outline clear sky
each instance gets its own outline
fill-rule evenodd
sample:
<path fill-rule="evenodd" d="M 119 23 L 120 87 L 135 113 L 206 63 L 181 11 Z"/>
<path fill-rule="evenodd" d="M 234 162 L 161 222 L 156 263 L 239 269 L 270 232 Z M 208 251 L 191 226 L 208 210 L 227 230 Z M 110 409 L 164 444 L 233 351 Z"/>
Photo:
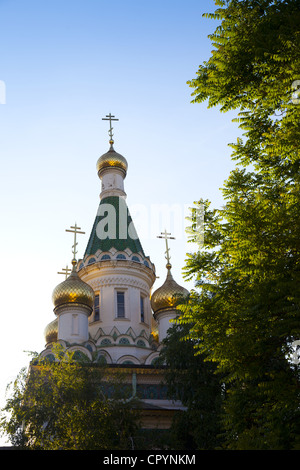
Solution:
<path fill-rule="evenodd" d="M 215 11 L 213 0 L 125 0 L 50 0 L 0 0 L 0 132 L 1 256 L 2 262 L 1 277 L 0 406 L 4 403 L 5 385 L 30 361 L 25 351 L 43 351 L 45 344 L 43 330 L 54 317 L 51 297 L 54 287 L 65 278 L 56 273 L 71 262 L 73 237 L 64 230 L 76 222 L 87 233 L 79 238 L 78 257 L 83 256 L 99 203 L 100 183 L 96 171 L 97 158 L 108 150 L 108 123 L 100 119 L 110 112 L 120 119 L 114 126 L 115 150 L 125 156 L 129 165 L 125 185 L 127 201 L 145 252 L 155 264 L 158 277 L 154 289 L 165 281 L 164 242 L 155 237 L 166 228 L 177 239 L 170 242 L 173 277 L 183 285 L 182 270 L 189 246 L 184 230 L 186 209 L 200 198 L 211 199 L 213 208 L 222 205 L 222 195 L 219 189 L 233 167 L 228 143 L 235 141 L 238 134 L 237 126 L 231 122 L 233 115 L 220 113 L 217 109 L 207 109 L 206 104 L 191 104 L 191 90 L 185 82 L 195 77 L 199 65 L 209 58 L 212 47 L 208 36 L 216 27 L 216 21 L 202 18 L 204 12 Z"/>

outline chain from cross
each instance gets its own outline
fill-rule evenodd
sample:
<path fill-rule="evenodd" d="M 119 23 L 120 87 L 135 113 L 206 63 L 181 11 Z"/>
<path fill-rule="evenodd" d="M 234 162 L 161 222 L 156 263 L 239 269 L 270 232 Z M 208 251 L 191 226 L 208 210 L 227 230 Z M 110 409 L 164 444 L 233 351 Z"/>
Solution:
<path fill-rule="evenodd" d="M 73 250 L 73 261 L 76 260 L 76 253 L 77 255 L 76 247 L 78 243 L 76 240 L 77 240 L 77 234 L 85 234 L 85 232 L 81 231 L 80 232 L 81 228 L 77 226 L 76 222 L 75 225 L 76 226 L 70 226 L 70 229 L 67 229 L 64 231 L 74 233 L 74 245 L 72 246 Z"/>
<path fill-rule="evenodd" d="M 64 272 L 58 272 L 58 274 L 65 274 L 65 279 L 67 279 L 68 275 L 72 270 L 69 268 L 68 269 L 68 265 L 66 265 L 66 268 L 62 268 L 62 271 Z"/>
<path fill-rule="evenodd" d="M 110 142 L 112 145 L 113 141 L 113 132 L 112 121 L 119 121 L 119 119 L 115 118 L 115 116 L 110 113 L 109 114 L 108 116 L 107 114 L 105 118 L 102 118 L 102 120 L 108 120 L 110 123 L 110 128 L 108 132 L 110 137 Z"/>
<path fill-rule="evenodd" d="M 169 250 L 168 243 L 168 239 L 175 239 L 175 237 L 172 237 L 171 234 L 166 231 L 166 228 L 164 232 L 161 232 L 161 236 L 157 236 L 157 238 L 160 238 L 165 239 L 166 247 L 166 259 L 168 264 L 170 264 L 170 260 L 171 258 L 169 254 L 170 248 Z"/>

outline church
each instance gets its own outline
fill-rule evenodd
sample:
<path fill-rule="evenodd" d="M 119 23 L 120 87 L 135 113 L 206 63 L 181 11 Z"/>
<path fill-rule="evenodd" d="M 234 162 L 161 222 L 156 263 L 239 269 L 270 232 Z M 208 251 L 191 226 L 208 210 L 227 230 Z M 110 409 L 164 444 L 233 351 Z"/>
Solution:
<path fill-rule="evenodd" d="M 67 350 L 76 352 L 74 357 L 86 357 L 93 361 L 106 364 L 112 370 L 118 368 L 126 372 L 128 382 L 132 387 L 132 396 L 140 398 L 143 414 L 142 426 L 147 429 L 165 429 L 170 427 L 173 413 L 184 408 L 180 402 L 168 400 L 161 367 L 155 367 L 162 347 L 161 343 L 166 336 L 172 320 L 177 317 L 176 304 L 179 296 L 187 296 L 189 291 L 176 283 L 172 276 L 168 245 L 169 234 L 165 231 L 162 235 L 166 243 L 166 278 L 164 283 L 152 292 L 156 276 L 155 267 L 150 258 L 145 254 L 127 207 L 124 183 L 128 168 L 127 160 L 114 149 L 112 121 L 117 121 L 111 113 L 103 119 L 109 121 L 109 150 L 98 159 L 96 167 L 101 184 L 100 202 L 85 251 L 82 259 L 76 259 L 77 235 L 83 232 L 76 224 L 65 231 L 73 232 L 74 237 L 72 269 L 65 268 L 66 279 L 54 288 L 52 296 L 54 308 L 54 320 L 45 327 L 45 348 L 39 356 L 54 359 L 51 350 L 53 343 L 59 342 Z"/>

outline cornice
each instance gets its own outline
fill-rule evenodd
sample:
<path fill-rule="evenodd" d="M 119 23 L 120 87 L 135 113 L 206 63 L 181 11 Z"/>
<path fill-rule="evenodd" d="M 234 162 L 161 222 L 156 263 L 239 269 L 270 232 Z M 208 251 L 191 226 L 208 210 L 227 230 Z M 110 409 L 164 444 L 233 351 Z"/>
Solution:
<path fill-rule="evenodd" d="M 57 316 L 61 315 L 65 313 L 69 313 L 71 311 L 77 310 L 87 315 L 88 317 L 92 312 L 92 308 L 86 305 L 78 303 L 70 303 L 68 304 L 64 304 L 54 308 L 53 310 L 54 312 Z"/>
<path fill-rule="evenodd" d="M 90 279 L 86 279 L 86 282 L 95 290 L 102 287 L 114 286 L 119 287 L 132 287 L 137 288 L 145 292 L 149 292 L 149 287 L 146 283 L 141 280 L 130 277 L 124 276 L 119 276 L 113 275 L 115 276 L 107 276 L 89 280 Z"/>
<path fill-rule="evenodd" d="M 155 279 L 155 275 L 146 267 L 142 265 L 139 265 L 133 261 L 125 261 L 109 260 L 107 261 L 98 262 L 92 265 L 84 267 L 79 273 L 81 279 L 89 284 L 93 288 L 112 285 L 114 284 L 123 285 L 140 288 L 148 292 L 151 288 Z"/>

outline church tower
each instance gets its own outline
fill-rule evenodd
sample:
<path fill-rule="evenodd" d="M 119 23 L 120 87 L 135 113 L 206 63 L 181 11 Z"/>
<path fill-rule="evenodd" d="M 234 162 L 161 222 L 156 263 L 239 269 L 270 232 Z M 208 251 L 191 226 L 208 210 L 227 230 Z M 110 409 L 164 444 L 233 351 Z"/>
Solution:
<path fill-rule="evenodd" d="M 54 313 L 58 316 L 58 326 L 57 339 L 65 341 L 69 343 L 76 343 L 81 344 L 87 341 L 89 337 L 88 326 L 88 318 L 92 312 L 94 301 L 94 290 L 80 279 L 76 271 L 76 266 L 77 262 L 74 258 L 72 262 L 73 268 L 69 277 L 55 288 L 53 292 Z"/>
<path fill-rule="evenodd" d="M 151 306 L 154 313 L 154 317 L 158 324 L 158 333 L 159 341 L 162 342 L 166 338 L 168 329 L 172 326 L 172 321 L 178 317 L 178 311 L 176 310 L 176 306 L 181 298 L 185 297 L 189 294 L 188 290 L 176 283 L 171 274 L 171 265 L 169 262 L 166 266 L 167 270 L 167 275 L 164 284 L 153 293 L 151 299 Z"/>
<path fill-rule="evenodd" d="M 140 366 L 154 365 L 161 348 L 160 342 L 165 338 L 171 320 L 177 316 L 175 297 L 179 295 L 187 295 L 188 291 L 177 284 L 172 278 L 169 251 L 167 241 L 168 235 L 166 231 L 163 237 L 166 241 L 167 267 L 168 271 L 165 283 L 154 292 L 150 301 L 152 287 L 156 278 L 155 267 L 143 249 L 127 207 L 124 185 L 128 167 L 126 158 L 114 150 L 112 122 L 118 120 L 110 114 L 103 119 L 109 121 L 109 150 L 98 159 L 96 167 L 101 184 L 100 201 L 83 258 L 76 262 L 76 234 L 82 233 L 77 225 L 71 227 L 74 234 L 73 268 L 69 277 L 55 288 L 53 294 L 54 312 L 58 317 L 45 328 L 46 349 L 42 355 L 47 355 L 53 341 L 63 342 L 69 349 L 77 350 L 91 358 L 113 365 L 130 364 Z"/>
<path fill-rule="evenodd" d="M 106 118 L 110 123 L 110 149 L 98 159 L 96 167 L 101 184 L 100 202 L 83 259 L 79 263 L 78 276 L 93 288 L 95 295 L 94 309 L 89 321 L 89 327 L 90 339 L 96 344 L 97 348 L 107 363 L 118 364 L 126 363 L 141 364 L 151 361 L 153 351 L 152 322 L 152 315 L 150 303 L 150 291 L 155 279 L 155 268 L 149 258 L 145 255 L 128 210 L 124 183 L 128 167 L 127 160 L 113 149 L 112 121 L 116 120 L 110 113 Z"/>
<path fill-rule="evenodd" d="M 168 246 L 168 239 L 174 239 L 166 230 L 158 238 L 165 238 L 166 248 L 165 255 L 167 262 L 166 266 L 167 270 L 167 275 L 164 284 L 153 292 L 151 299 L 151 305 L 155 319 L 158 325 L 158 333 L 159 341 L 161 342 L 166 338 L 168 329 L 172 326 L 172 321 L 178 317 L 178 312 L 176 307 L 181 298 L 188 297 L 189 293 L 188 290 L 176 283 L 172 276 L 171 271 L 172 266 L 170 262 L 170 250 Z"/>

